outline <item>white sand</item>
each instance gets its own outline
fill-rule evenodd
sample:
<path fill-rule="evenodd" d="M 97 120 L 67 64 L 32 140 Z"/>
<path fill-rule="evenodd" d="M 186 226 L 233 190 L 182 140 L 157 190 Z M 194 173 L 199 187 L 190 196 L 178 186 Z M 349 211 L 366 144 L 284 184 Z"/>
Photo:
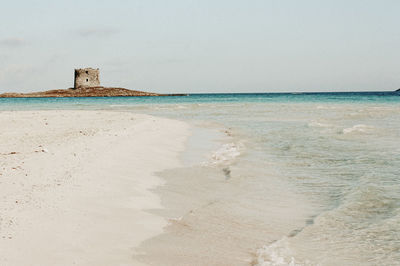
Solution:
<path fill-rule="evenodd" d="M 155 176 L 155 172 L 179 166 L 178 154 L 184 149 L 184 143 L 189 133 L 188 125 L 182 122 L 143 115 L 116 112 L 96 111 L 20 111 L 16 112 L 0 112 L 0 266 L 15 265 L 140 265 L 134 258 L 135 248 L 144 240 L 161 233 L 166 223 L 165 219 L 149 213 L 147 209 L 160 208 L 160 199 L 150 189 L 162 184 L 162 180 Z"/>

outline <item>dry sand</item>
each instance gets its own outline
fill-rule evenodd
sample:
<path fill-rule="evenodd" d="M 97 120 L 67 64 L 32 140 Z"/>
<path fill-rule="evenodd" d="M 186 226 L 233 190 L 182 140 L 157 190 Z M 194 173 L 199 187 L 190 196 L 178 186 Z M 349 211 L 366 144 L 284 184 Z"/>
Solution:
<path fill-rule="evenodd" d="M 159 197 L 149 190 L 164 182 L 154 174 L 165 169 L 181 166 L 177 156 L 184 148 L 184 143 L 189 134 L 189 126 L 182 122 L 149 116 L 126 113 L 99 111 L 20 111 L 16 112 L 0 112 L 0 266 L 25 265 L 141 265 L 135 259 L 135 248 L 143 241 L 161 233 L 167 223 L 165 219 L 145 210 L 161 207 Z"/>

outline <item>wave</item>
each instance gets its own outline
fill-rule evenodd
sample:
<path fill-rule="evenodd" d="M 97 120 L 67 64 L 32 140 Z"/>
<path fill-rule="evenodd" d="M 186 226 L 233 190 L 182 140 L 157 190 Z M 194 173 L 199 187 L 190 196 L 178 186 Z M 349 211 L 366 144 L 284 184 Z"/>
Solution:
<path fill-rule="evenodd" d="M 388 190 L 390 186 L 386 188 L 371 184 L 361 187 L 356 187 L 345 197 L 340 205 L 317 216 L 311 224 L 304 227 L 299 234 L 286 236 L 281 239 L 263 247 L 257 250 L 256 257 L 253 265 L 260 266 L 279 266 L 288 265 L 292 266 L 305 265 L 321 265 L 326 261 L 333 265 L 343 265 L 343 257 L 357 265 L 393 265 L 393 261 L 399 261 L 399 245 L 396 237 L 388 239 L 388 232 L 396 232 L 400 219 L 400 211 L 397 198 L 391 196 L 397 189 Z M 303 259 L 301 251 L 302 247 L 313 251 L 307 254 L 312 256 L 312 262 L 308 259 Z M 321 241 L 315 241 L 315 236 L 324 236 L 329 242 Z M 374 243 L 375 246 L 366 247 L 358 243 Z"/>
<path fill-rule="evenodd" d="M 132 105 L 122 104 L 110 104 L 112 105 L 107 105 L 112 108 L 115 107 L 134 107 Z"/>
<path fill-rule="evenodd" d="M 343 129 L 342 132 L 343 134 L 360 133 L 367 133 L 371 131 L 374 127 L 362 124 L 358 124 L 353 126 L 352 127 Z"/>
<path fill-rule="evenodd" d="M 258 250 L 256 256 L 256 261 L 255 266 L 293 266 L 308 265 L 312 265 L 309 263 L 297 263 L 295 259 L 291 254 L 291 249 L 290 251 L 288 237 L 285 237 L 269 245 L 267 245 Z"/>

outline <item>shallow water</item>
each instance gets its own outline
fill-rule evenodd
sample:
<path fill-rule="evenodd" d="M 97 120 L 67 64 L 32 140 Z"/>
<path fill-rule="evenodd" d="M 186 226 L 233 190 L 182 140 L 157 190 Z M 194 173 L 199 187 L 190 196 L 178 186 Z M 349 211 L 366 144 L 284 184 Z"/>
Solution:
<path fill-rule="evenodd" d="M 182 169 L 173 169 L 163 174 L 168 184 L 160 190 L 166 210 L 158 211 L 173 221 L 166 235 L 144 244 L 143 250 L 155 256 L 143 260 L 156 264 L 166 258 L 177 258 L 170 265 L 193 264 L 206 261 L 211 265 L 244 265 L 252 263 L 256 265 L 397 265 L 400 260 L 400 96 L 395 93 L 328 93 L 324 94 L 255 94 L 197 95 L 182 97 L 148 98 L 48 99 L 12 99 L 0 100 L 0 110 L 41 109 L 107 109 L 146 113 L 180 119 L 217 133 L 197 132 L 192 138 L 191 151 L 198 150 L 197 155 L 187 153 L 188 163 Z M 209 143 L 213 138 L 219 145 Z M 177 246 L 171 247 L 171 238 Z M 210 154 L 198 156 L 198 152 Z M 173 209 L 180 204 L 184 207 Z"/>

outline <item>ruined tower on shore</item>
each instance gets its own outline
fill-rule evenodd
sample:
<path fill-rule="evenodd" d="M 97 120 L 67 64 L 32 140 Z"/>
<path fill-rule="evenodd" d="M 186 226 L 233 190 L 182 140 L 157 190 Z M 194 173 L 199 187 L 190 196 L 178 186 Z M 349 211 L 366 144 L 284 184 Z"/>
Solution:
<path fill-rule="evenodd" d="M 75 69 L 74 89 L 92 87 L 100 87 L 99 71 L 98 67 L 97 69 L 89 68 L 84 68 L 82 69 Z"/>

